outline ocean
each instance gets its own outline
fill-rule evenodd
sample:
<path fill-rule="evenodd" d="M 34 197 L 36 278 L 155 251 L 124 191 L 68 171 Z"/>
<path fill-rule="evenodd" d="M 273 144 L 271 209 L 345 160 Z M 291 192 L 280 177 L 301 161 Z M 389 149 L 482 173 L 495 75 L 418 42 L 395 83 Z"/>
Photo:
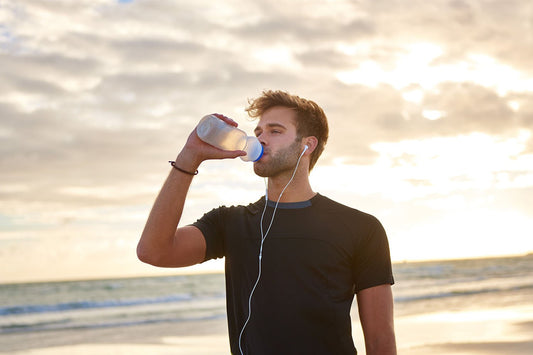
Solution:
<path fill-rule="evenodd" d="M 184 322 L 196 320 L 225 319 L 225 294 L 223 273 L 203 274 L 96 280 L 8 284 L 0 284 L 0 334 L 25 333 L 53 330 L 112 327 L 124 327 L 132 325 L 169 322 Z M 465 308 L 502 307 L 509 305 L 531 305 L 533 301 L 533 254 L 528 256 L 463 260 L 395 263 L 393 267 L 396 283 L 393 287 L 396 316 L 443 311 L 465 310 Z"/>

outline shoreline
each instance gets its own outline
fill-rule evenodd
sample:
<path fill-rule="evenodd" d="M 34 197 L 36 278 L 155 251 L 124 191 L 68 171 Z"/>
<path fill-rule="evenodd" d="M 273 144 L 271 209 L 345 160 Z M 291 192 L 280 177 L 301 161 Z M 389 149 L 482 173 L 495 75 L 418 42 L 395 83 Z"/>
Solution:
<path fill-rule="evenodd" d="M 452 355 L 456 354 L 485 355 L 497 354 L 516 355 L 527 355 L 533 353 L 533 305 L 521 305 L 484 309 L 438 312 L 401 317 L 397 319 L 396 331 L 399 354 L 420 355 L 445 353 Z"/>
<path fill-rule="evenodd" d="M 201 320 L 174 322 L 165 322 L 114 327 L 92 328 L 60 330 L 51 330 L 32 332 L 0 334 L 0 340 L 3 344 L 0 354 L 28 354 L 49 355 L 56 354 L 60 355 L 105 353 L 110 354 L 166 354 L 170 353 L 185 354 L 217 354 L 216 350 L 221 349 L 220 354 L 226 354 L 230 351 L 227 336 L 226 319 L 215 319 L 213 320 Z"/>
<path fill-rule="evenodd" d="M 22 354 L 37 355 L 86 355 L 95 353 L 116 354 L 152 354 L 157 355 L 170 354 L 212 355 L 229 354 L 226 319 L 222 319 L 147 324 L 116 327 L 47 331 L 28 333 L 16 333 L 0 334 L 0 340 L 3 344 L 0 354 L 18 355 Z M 434 353 L 484 355 L 491 355 L 504 353 L 508 355 L 524 355 L 533 353 L 533 305 L 503 307 L 458 311 L 450 311 L 401 316 L 395 318 L 398 354 L 403 355 L 422 355 Z M 355 314 L 353 318 L 354 338 L 359 354 L 364 354 L 363 337 Z"/>
<path fill-rule="evenodd" d="M 192 266 L 193 267 L 162 269 L 156 271 L 138 272 L 124 274 L 110 273 L 102 274 L 95 276 L 82 276 L 63 278 L 59 277 L 51 278 L 29 278 L 25 279 L 4 277 L 0 282 L 0 285 L 35 284 L 88 281 L 95 281 L 114 280 L 161 277 L 188 276 L 202 274 L 224 274 L 224 268 L 221 264 L 220 267 L 200 268 Z M 411 264 L 412 265 L 430 263 L 440 263 L 454 261 L 462 261 L 497 260 L 513 258 L 524 258 L 533 256 L 533 251 L 517 254 L 494 255 L 478 256 L 466 256 L 458 258 L 420 259 L 402 259 L 392 260 L 393 267 Z"/>

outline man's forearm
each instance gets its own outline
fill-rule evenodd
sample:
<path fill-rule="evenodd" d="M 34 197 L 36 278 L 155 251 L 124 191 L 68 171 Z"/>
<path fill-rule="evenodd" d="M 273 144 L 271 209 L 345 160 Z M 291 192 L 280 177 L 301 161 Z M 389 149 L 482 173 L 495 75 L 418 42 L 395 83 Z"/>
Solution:
<path fill-rule="evenodd" d="M 365 343 L 366 353 L 368 355 L 396 355 L 397 351 L 394 330 L 390 331 L 385 331 L 383 335 L 376 339 L 366 339 Z"/>
<path fill-rule="evenodd" d="M 396 347 L 393 312 L 393 299 L 391 285 L 386 284 L 373 287 L 360 291 L 357 295 L 357 300 L 360 319 L 365 339 L 366 355 L 397 355 Z"/>
<path fill-rule="evenodd" d="M 190 175 L 173 168 L 170 172 L 155 201 L 138 244 L 137 249 L 137 254 L 140 260 L 149 263 L 153 263 L 153 259 L 157 257 L 166 251 L 171 249 L 174 242 L 176 229 L 180 221 L 187 193 L 194 175 Z M 188 171 L 195 171 L 199 165 L 184 158 L 180 155 L 176 160 L 176 165 L 182 169 Z"/>

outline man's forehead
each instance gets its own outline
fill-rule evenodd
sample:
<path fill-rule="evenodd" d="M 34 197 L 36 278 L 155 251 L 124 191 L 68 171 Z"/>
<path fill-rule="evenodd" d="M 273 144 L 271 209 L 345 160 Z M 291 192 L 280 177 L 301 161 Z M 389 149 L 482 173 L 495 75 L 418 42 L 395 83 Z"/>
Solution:
<path fill-rule="evenodd" d="M 262 114 L 258 121 L 257 128 L 277 126 L 279 127 L 283 127 L 288 129 L 292 127 L 296 128 L 296 112 L 290 108 L 282 107 L 273 107 Z"/>

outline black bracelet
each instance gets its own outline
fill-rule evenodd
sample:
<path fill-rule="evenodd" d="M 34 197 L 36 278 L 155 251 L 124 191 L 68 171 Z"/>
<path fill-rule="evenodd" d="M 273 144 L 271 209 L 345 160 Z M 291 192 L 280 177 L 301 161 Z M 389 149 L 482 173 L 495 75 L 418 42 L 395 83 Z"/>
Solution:
<path fill-rule="evenodd" d="M 181 172 L 189 175 L 193 175 L 193 176 L 198 174 L 198 170 L 197 170 L 194 172 L 190 172 L 180 168 L 180 167 L 177 166 L 175 161 L 169 161 L 169 162 L 172 166 L 174 168 Z"/>

